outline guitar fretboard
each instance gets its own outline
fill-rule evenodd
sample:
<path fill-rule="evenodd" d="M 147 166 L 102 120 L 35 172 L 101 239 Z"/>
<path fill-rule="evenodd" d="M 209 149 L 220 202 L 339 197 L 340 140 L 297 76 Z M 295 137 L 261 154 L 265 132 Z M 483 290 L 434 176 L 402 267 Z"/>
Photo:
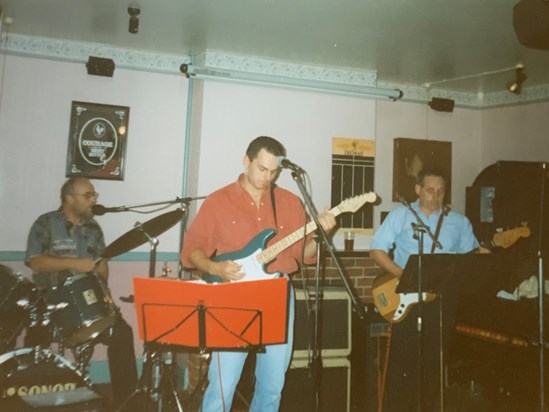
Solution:
<path fill-rule="evenodd" d="M 313 220 L 305 226 L 295 231 L 266 249 L 262 252 L 257 255 L 258 262 L 264 265 L 271 261 L 275 259 L 278 254 L 298 241 L 308 234 L 316 229 L 316 224 Z M 305 227 L 305 233 L 303 232 Z"/>
<path fill-rule="evenodd" d="M 312 221 L 269 247 L 261 252 L 256 256 L 257 260 L 260 264 L 264 265 L 275 259 L 278 254 L 304 237 L 316 229 L 316 222 Z M 378 196 L 375 193 L 369 192 L 343 201 L 337 206 L 328 211 L 336 217 L 342 213 L 347 212 L 354 212 L 366 202 L 374 202 Z"/>

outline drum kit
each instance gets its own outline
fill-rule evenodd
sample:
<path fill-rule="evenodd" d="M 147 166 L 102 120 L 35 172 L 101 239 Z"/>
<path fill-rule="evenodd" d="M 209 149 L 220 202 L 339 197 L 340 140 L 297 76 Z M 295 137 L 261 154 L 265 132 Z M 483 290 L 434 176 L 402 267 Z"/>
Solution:
<path fill-rule="evenodd" d="M 88 402 L 85 410 L 108 410 L 105 403 L 89 378 L 87 370 L 95 346 L 111 329 L 115 322 L 117 310 L 109 290 L 97 274 L 91 272 L 70 276 L 60 285 L 46 292 L 27 279 L 6 266 L 0 264 L 0 407 L 11 399 L 27 400 L 40 395 L 58 396 L 52 402 L 56 405 L 66 405 L 64 399 L 74 399 L 77 392 L 79 399 L 94 399 L 99 409 L 90 408 L 92 400 Z M 149 241 L 151 245 L 151 268 L 156 258 L 156 237 L 180 221 L 184 214 L 183 210 L 177 209 L 140 224 L 107 246 L 100 258 L 107 259 L 122 254 Z M 16 349 L 18 338 L 25 329 L 25 347 Z M 71 362 L 64 357 L 65 348 L 71 349 L 75 361 Z M 151 382 L 151 377 L 142 376 L 140 382 Z M 149 391 L 141 386 L 135 391 L 141 393 Z M 57 353 L 50 348 L 53 343 L 58 345 Z M 147 355 L 154 358 L 158 355 L 155 351 Z M 179 410 L 183 411 L 178 400 Z M 146 364 L 142 375 L 146 373 Z"/>

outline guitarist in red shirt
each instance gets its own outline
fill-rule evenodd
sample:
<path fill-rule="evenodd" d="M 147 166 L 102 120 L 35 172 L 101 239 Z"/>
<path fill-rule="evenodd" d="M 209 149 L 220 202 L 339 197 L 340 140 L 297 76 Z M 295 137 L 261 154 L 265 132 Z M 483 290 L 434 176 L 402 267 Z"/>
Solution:
<path fill-rule="evenodd" d="M 281 143 L 271 137 L 261 136 L 250 142 L 243 160 L 244 171 L 236 181 L 211 194 L 204 202 L 186 234 L 181 260 L 185 267 L 193 267 L 208 275 L 207 281 L 238 281 L 257 274 L 234 259 L 212 259 L 212 255 L 229 255 L 244 258 L 254 250 L 252 238 L 267 229 L 273 229 L 276 233 L 269 243 L 274 243 L 298 230 L 307 223 L 306 213 L 299 198 L 290 192 L 275 185 L 280 169 L 280 159 L 285 156 L 285 149 Z M 278 411 L 286 371 L 289 365 L 292 353 L 294 304 L 292 291 L 290 298 L 288 328 L 288 343 L 266 346 L 266 353 L 257 353 L 255 375 L 255 388 L 250 410 L 258 412 Z M 213 352 L 208 376 L 209 382 L 202 403 L 202 412 L 230 411 L 234 393 L 248 353 L 244 352 Z M 313 264 L 316 258 L 316 243 L 310 233 L 280 252 L 274 261 L 265 268 L 267 273 L 277 273 L 285 276 L 297 271 L 300 263 Z M 325 231 L 329 231 L 336 225 L 335 216 L 326 209 L 319 216 L 319 221 Z"/>

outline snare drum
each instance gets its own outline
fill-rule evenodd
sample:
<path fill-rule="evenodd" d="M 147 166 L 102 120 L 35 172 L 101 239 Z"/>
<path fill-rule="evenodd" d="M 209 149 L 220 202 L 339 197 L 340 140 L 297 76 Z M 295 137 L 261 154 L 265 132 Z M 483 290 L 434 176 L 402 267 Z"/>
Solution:
<path fill-rule="evenodd" d="M 47 299 L 48 303 L 58 304 L 64 302 L 68 304 L 65 308 L 53 313 L 52 320 L 56 333 L 63 344 L 69 347 L 80 345 L 96 338 L 103 332 L 115 324 L 116 309 L 108 289 L 98 278 L 94 273 L 76 275 L 68 278 L 62 286 L 53 289 L 48 295 Z"/>
<path fill-rule="evenodd" d="M 70 391 L 82 387 L 90 387 L 91 385 L 83 375 L 66 359 L 46 349 L 38 350 L 31 348 L 23 348 L 0 355 L 0 388 L 1 398 L 7 398 L 15 396 L 37 395 L 52 392 Z"/>
<path fill-rule="evenodd" d="M 33 288 L 32 282 L 22 276 L 14 274 L 12 270 L 4 265 L 0 265 L 0 350 L 9 347 L 28 321 L 28 314 L 25 309 L 19 306 L 17 302 L 22 299 L 29 298 Z"/>

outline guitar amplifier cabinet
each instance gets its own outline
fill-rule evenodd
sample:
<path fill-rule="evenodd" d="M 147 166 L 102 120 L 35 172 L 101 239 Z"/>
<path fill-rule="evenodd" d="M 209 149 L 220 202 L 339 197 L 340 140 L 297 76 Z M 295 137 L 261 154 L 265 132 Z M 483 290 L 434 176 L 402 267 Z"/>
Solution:
<path fill-rule="evenodd" d="M 345 289 L 340 287 L 323 287 L 323 295 L 320 328 L 321 337 L 322 357 L 345 357 L 351 354 L 351 300 Z M 313 289 L 295 289 L 296 296 L 293 359 L 308 358 L 312 347 L 315 315 L 315 297 Z"/>
<path fill-rule="evenodd" d="M 322 361 L 323 365 L 320 392 L 320 405 L 322 411 L 346 412 L 350 412 L 351 368 L 349 360 L 342 358 L 327 358 Z M 311 411 L 315 409 L 314 396 L 314 389 L 312 371 L 309 366 L 307 359 L 294 359 L 291 364 L 286 376 L 285 386 L 282 395 L 280 408 L 280 412 Z"/>

